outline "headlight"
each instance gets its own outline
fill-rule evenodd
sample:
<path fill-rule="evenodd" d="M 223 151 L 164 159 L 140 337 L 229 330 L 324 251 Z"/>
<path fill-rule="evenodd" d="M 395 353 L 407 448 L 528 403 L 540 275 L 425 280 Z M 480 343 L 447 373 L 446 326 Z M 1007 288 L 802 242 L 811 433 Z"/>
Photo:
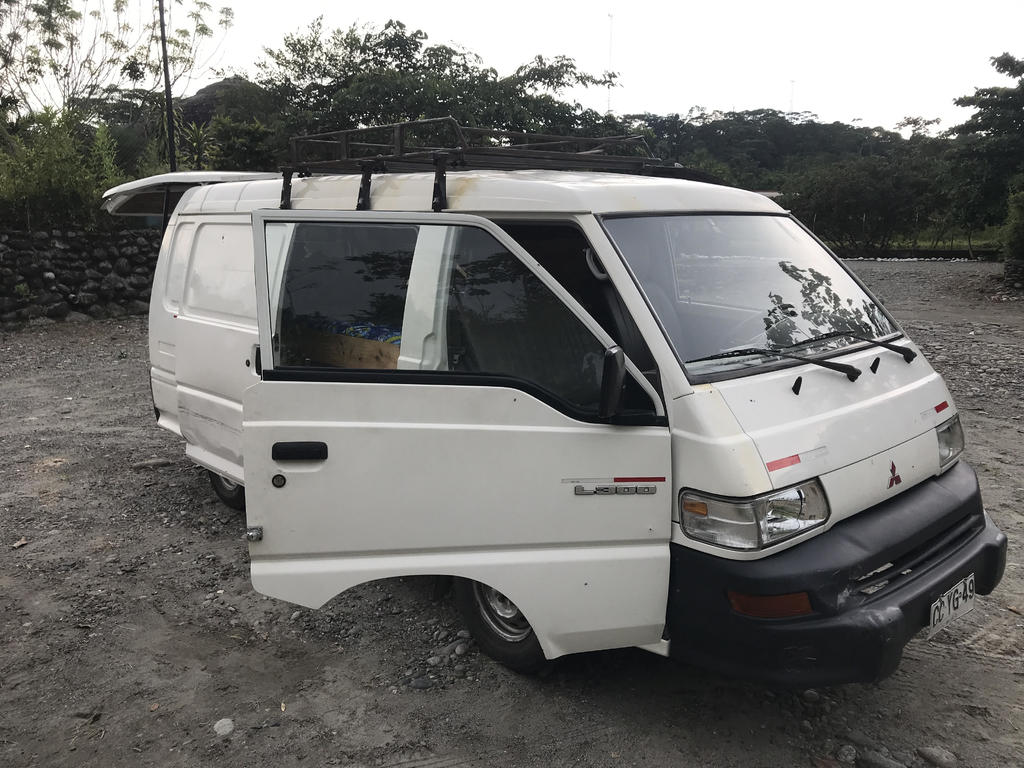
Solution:
<path fill-rule="evenodd" d="M 687 535 L 698 540 L 735 549 L 752 550 L 764 548 L 823 524 L 829 516 L 829 508 L 823 489 L 816 479 L 797 486 L 750 499 L 732 499 L 707 495 L 694 491 L 683 491 L 680 497 L 682 526 Z"/>
<path fill-rule="evenodd" d="M 958 415 L 954 416 L 936 428 L 938 442 L 940 471 L 944 470 L 950 466 L 958 459 L 964 448 L 964 436 Z"/>

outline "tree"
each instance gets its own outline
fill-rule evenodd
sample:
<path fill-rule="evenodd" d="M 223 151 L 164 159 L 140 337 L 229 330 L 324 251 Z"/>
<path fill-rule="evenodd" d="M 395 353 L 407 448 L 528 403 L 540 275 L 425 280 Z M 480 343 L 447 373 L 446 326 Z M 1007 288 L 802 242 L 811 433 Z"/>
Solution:
<path fill-rule="evenodd" d="M 1006 214 L 1012 178 L 1024 172 L 1024 61 L 1005 53 L 990 59 L 996 71 L 1016 81 L 1010 86 L 997 86 L 975 89 L 974 95 L 958 97 L 954 102 L 959 106 L 975 108 L 975 112 L 966 122 L 952 129 L 951 133 L 960 139 L 954 161 L 960 167 L 959 182 L 955 197 L 960 216 L 970 226 L 998 224 Z M 1024 255 L 1008 252 L 1006 275 L 1019 274 L 1024 264 Z"/>
<path fill-rule="evenodd" d="M 159 21 L 154 3 L 123 0 L 0 0 L 0 110 L 23 115 L 49 108 L 58 110 L 77 109 L 87 118 L 96 103 L 127 87 L 155 91 L 160 79 Z M 203 46 L 214 34 L 206 19 L 213 9 L 206 0 L 172 0 L 170 10 L 185 15 L 185 24 L 171 25 L 168 42 L 168 58 L 175 81 L 192 76 L 202 65 L 200 58 Z M 225 29 L 232 23 L 233 13 L 228 7 L 217 10 L 217 25 Z"/>
<path fill-rule="evenodd" d="M 777 190 L 793 175 L 848 158 L 892 154 L 906 143 L 900 134 L 878 128 L 857 127 L 841 123 L 822 124 L 811 113 L 784 113 L 769 108 L 739 112 L 710 112 L 695 106 L 684 118 L 677 114 L 662 116 L 647 114 L 626 116 L 630 131 L 644 134 L 656 155 L 711 172 L 725 181 L 752 189 Z"/>
<path fill-rule="evenodd" d="M 911 235 L 919 225 L 920 216 L 917 207 L 923 192 L 931 182 L 927 173 L 900 158 L 877 156 L 848 158 L 836 163 L 818 165 L 802 173 L 794 175 L 785 185 L 785 201 L 802 220 L 824 239 L 856 252 L 889 248 L 897 237 Z"/>
<path fill-rule="evenodd" d="M 560 132 L 579 130 L 606 133 L 621 132 L 622 123 L 558 98 L 559 93 L 573 86 L 607 86 L 615 80 L 611 73 L 598 76 L 579 71 L 573 59 L 536 57 L 503 78 L 493 68 L 485 68 L 477 55 L 445 45 L 427 45 L 427 35 L 420 31 L 410 31 L 399 21 L 388 21 L 382 29 L 352 27 L 326 32 L 319 18 L 308 29 L 286 36 L 281 49 L 265 49 L 267 58 L 257 64 L 258 82 L 272 92 L 282 106 L 285 126 L 289 132 L 317 132 L 451 115 L 462 123 L 514 130 Z"/>
<path fill-rule="evenodd" d="M 273 131 L 258 120 L 239 121 L 223 115 L 215 115 L 210 124 L 213 140 L 217 143 L 218 151 L 214 167 L 225 170 L 242 170 L 265 171 L 276 167 L 278 150 L 274 143 Z"/>

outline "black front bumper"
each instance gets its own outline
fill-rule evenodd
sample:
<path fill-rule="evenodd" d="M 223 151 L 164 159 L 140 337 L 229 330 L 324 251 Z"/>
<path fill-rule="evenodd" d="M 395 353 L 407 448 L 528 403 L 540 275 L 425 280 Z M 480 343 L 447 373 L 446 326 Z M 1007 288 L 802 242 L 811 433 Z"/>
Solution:
<path fill-rule="evenodd" d="M 673 544 L 667 622 L 672 657 L 746 678 L 802 686 L 874 681 L 891 674 L 899 664 L 905 644 L 928 623 L 931 602 L 972 572 L 978 594 L 989 594 L 1000 581 L 1005 567 L 1007 539 L 983 510 L 977 479 L 972 469 L 962 460 L 957 466 L 884 503 L 839 522 L 827 532 L 780 553 L 754 561 L 727 560 Z M 750 595 L 777 595 L 807 591 L 815 614 L 786 619 L 757 619 L 733 611 L 726 595 L 729 590 Z"/>

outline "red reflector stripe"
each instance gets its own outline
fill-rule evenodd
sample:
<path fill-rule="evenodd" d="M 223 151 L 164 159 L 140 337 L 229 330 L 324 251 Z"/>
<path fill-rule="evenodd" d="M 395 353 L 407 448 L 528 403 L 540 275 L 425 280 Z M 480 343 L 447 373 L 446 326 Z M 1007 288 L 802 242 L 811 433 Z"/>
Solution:
<path fill-rule="evenodd" d="M 666 479 L 663 475 L 662 477 L 614 477 L 612 482 L 619 483 L 644 483 L 665 482 Z"/>
<path fill-rule="evenodd" d="M 940 413 L 945 410 L 949 407 L 948 401 L 944 401 L 939 404 L 935 406 L 935 412 Z"/>
<path fill-rule="evenodd" d="M 768 462 L 766 465 L 767 471 L 773 471 L 798 464 L 800 463 L 800 455 L 794 455 L 788 457 Z"/>

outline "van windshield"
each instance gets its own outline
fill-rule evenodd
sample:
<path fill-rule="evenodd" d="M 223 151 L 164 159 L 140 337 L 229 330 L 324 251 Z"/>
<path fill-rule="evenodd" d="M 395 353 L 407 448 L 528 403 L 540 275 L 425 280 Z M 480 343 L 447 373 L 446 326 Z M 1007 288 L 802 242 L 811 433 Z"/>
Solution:
<path fill-rule="evenodd" d="M 743 372 L 765 365 L 796 365 L 800 362 L 757 353 L 754 349 L 788 351 L 811 356 L 858 343 L 840 332 L 877 339 L 900 332 L 896 325 L 840 264 L 795 221 L 781 215 L 689 214 L 606 218 L 604 225 L 639 283 L 691 380 L 698 381 Z M 750 352 L 709 359 L 734 349 Z"/>

